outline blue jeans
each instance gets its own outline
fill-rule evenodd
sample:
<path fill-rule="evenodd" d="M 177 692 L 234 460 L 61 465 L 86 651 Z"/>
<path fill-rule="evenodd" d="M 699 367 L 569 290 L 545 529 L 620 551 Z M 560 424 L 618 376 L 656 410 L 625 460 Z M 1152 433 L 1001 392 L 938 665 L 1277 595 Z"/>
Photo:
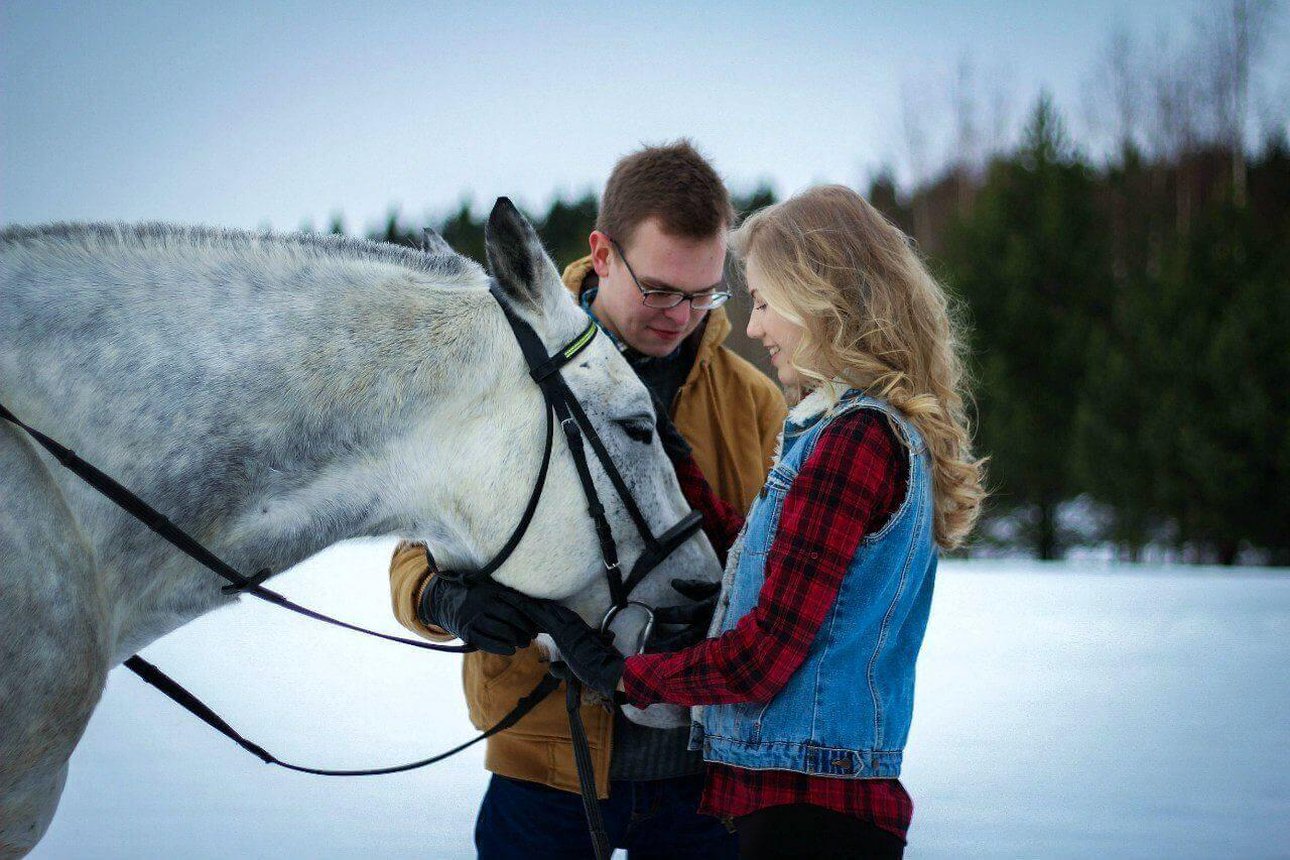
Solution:
<path fill-rule="evenodd" d="M 611 847 L 626 849 L 630 860 L 738 858 L 738 841 L 719 819 L 696 813 L 704 779 L 699 775 L 662 780 L 611 782 L 609 799 L 599 801 Z M 580 795 L 525 781 L 493 775 L 482 803 L 476 824 L 475 839 L 479 860 L 572 860 L 595 857 Z"/>

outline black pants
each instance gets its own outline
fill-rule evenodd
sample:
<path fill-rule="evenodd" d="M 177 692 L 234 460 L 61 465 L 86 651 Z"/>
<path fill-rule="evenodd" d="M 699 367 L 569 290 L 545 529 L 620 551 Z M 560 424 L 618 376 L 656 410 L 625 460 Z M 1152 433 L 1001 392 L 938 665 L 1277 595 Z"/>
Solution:
<path fill-rule="evenodd" d="M 898 860 L 903 857 L 904 843 L 900 838 L 868 822 L 811 804 L 792 804 L 770 807 L 735 819 L 739 841 L 740 857 L 744 860 L 787 860 L 791 858 L 836 858 L 840 860 Z"/>

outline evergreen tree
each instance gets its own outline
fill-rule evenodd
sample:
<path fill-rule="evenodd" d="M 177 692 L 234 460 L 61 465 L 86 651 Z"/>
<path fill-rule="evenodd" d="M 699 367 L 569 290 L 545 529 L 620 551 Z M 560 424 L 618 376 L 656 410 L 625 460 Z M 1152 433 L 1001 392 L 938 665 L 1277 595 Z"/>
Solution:
<path fill-rule="evenodd" d="M 553 201 L 546 214 L 536 225 L 545 246 L 559 269 L 589 253 L 588 237 L 594 228 L 598 210 L 598 200 L 594 194 L 588 193 L 581 198 L 568 202 L 558 198 Z"/>
<path fill-rule="evenodd" d="M 451 248 L 458 253 L 471 258 L 483 265 L 487 265 L 484 235 L 484 223 L 482 219 L 476 220 L 471 211 L 471 201 L 463 198 L 456 213 L 446 218 L 440 226 L 438 232 Z"/>
<path fill-rule="evenodd" d="M 1165 351 L 1152 359 L 1169 371 L 1171 386 L 1154 423 L 1165 433 L 1162 441 L 1168 453 L 1159 485 L 1160 504 L 1177 519 L 1181 540 L 1206 550 L 1202 558 L 1232 565 L 1245 542 L 1281 552 L 1289 545 L 1290 504 L 1286 502 L 1290 467 L 1290 286 L 1285 236 L 1260 235 L 1248 210 L 1225 201 L 1196 222 L 1173 263 L 1165 271 L 1167 301 L 1156 325 L 1168 332 Z"/>
<path fill-rule="evenodd" d="M 753 212 L 777 202 L 777 195 L 769 184 L 761 182 L 752 191 L 746 194 L 732 194 L 732 205 L 735 210 L 737 219 L 745 217 Z"/>
<path fill-rule="evenodd" d="M 1070 448 L 1075 414 L 1093 321 L 1106 313 L 1107 285 L 1103 227 L 1096 211 L 1091 169 L 1075 154 L 1049 96 L 1040 97 L 1027 126 L 1023 147 L 1011 158 L 994 162 L 972 208 L 952 225 L 943 260 L 947 277 L 970 306 L 974 325 L 972 344 L 978 386 L 979 446 L 990 456 L 995 512 L 1018 514 L 1027 525 L 1027 537 L 1040 559 L 1058 558 L 1065 540 L 1057 524 L 1057 505 L 1072 496 Z"/>
<path fill-rule="evenodd" d="M 1121 212 L 1125 200 L 1138 194 L 1131 217 L 1112 216 L 1112 234 L 1126 253 L 1116 252 L 1117 293 L 1110 318 L 1093 333 L 1088 354 L 1086 383 L 1077 421 L 1075 457 L 1079 482 L 1112 511 L 1111 537 L 1135 556 L 1143 541 L 1169 538 L 1192 560 L 1234 562 L 1243 545 L 1258 546 L 1284 562 L 1290 554 L 1290 507 L 1284 487 L 1290 476 L 1290 319 L 1290 218 L 1284 205 L 1270 202 L 1290 181 L 1290 162 L 1275 143 L 1251 172 L 1250 208 L 1235 206 L 1225 195 L 1211 194 L 1207 205 L 1182 233 L 1161 227 L 1176 222 L 1152 202 L 1148 183 L 1132 181 L 1134 172 L 1147 174 L 1128 159 L 1108 176 L 1108 184 L 1124 192 L 1112 209 Z"/>

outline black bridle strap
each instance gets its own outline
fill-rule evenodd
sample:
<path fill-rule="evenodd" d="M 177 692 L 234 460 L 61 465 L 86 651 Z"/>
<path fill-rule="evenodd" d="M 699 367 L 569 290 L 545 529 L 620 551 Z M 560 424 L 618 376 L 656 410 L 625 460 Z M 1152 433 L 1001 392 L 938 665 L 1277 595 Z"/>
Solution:
<path fill-rule="evenodd" d="M 321 769 L 288 763 L 279 759 L 260 746 L 242 736 L 195 696 L 155 666 L 135 654 L 125 661 L 124 665 L 146 682 L 244 749 L 267 763 L 294 771 L 316 775 L 344 777 L 384 775 L 410 771 L 439 762 L 479 742 L 511 727 L 558 687 L 560 680 L 546 673 L 536 687 L 519 701 L 515 707 L 496 724 L 476 737 L 438 755 L 405 764 L 381 768 L 358 770 Z"/>
<path fill-rule="evenodd" d="M 491 576 L 508 559 L 520 542 L 528 527 L 538 506 L 549 468 L 553 446 L 553 421 L 551 410 L 547 408 L 546 435 L 542 462 L 536 481 L 525 510 L 519 523 L 504 546 L 493 559 L 482 568 L 463 575 L 468 582 Z M 427 556 L 431 563 L 433 570 L 436 566 L 427 546 Z"/>
<path fill-rule="evenodd" d="M 584 433 L 618 493 L 644 542 L 644 549 L 634 564 L 630 574 L 624 582 L 621 578 L 621 572 L 615 568 L 610 570 L 611 593 L 616 590 L 623 599 L 615 599 L 615 605 L 623 606 L 634 589 L 646 575 L 676 549 L 696 533 L 701 525 L 701 513 L 692 510 L 679 522 L 658 538 L 654 536 L 622 477 L 582 408 L 562 380 L 559 380 L 560 394 L 558 401 L 569 409 L 577 423 L 583 427 Z"/>
<path fill-rule="evenodd" d="M 624 606 L 632 591 L 645 575 L 699 529 L 701 515 L 693 511 L 659 538 L 655 538 L 648 523 L 590 420 L 558 371 L 588 345 L 594 336 L 596 325 L 593 319 L 582 334 L 552 356 L 547 355 L 545 346 L 530 325 L 518 316 L 495 286 L 489 287 L 512 330 L 533 378 L 541 388 L 549 408 L 560 421 L 587 497 L 588 511 L 594 522 L 604 561 L 612 600 L 615 606 Z M 625 582 L 619 569 L 616 545 L 603 506 L 595 491 L 582 441 L 584 436 L 604 469 L 642 539 L 644 547 Z"/>
<path fill-rule="evenodd" d="M 4 405 L 0 403 L 0 418 L 8 421 L 23 430 L 64 466 L 144 525 L 194 560 L 230 583 L 233 591 L 243 592 L 306 617 L 362 634 L 427 650 L 461 654 L 474 649 L 467 646 L 441 645 L 394 636 L 345 622 L 296 604 L 278 593 L 263 587 L 260 583 L 270 574 L 263 570 L 248 579 L 160 513 L 108 475 L 81 458 L 76 453 L 20 420 Z"/>
<path fill-rule="evenodd" d="M 551 401 L 552 409 L 557 415 L 565 432 L 568 446 L 584 490 L 588 513 L 592 519 L 601 551 L 613 605 L 620 606 L 626 602 L 628 594 L 624 589 L 619 567 L 616 543 L 603 506 L 594 490 L 594 486 L 583 444 L 582 437 L 565 401 L 557 399 Z"/>
<path fill-rule="evenodd" d="M 581 716 L 581 683 L 575 679 L 566 681 L 566 709 L 570 725 L 572 743 L 581 796 L 597 860 L 609 860 L 611 851 L 595 785 L 594 767 L 591 759 L 589 743 Z"/>
<path fill-rule="evenodd" d="M 612 599 L 615 605 L 624 605 L 627 597 L 619 570 L 616 544 L 603 506 L 595 490 L 582 439 L 584 435 L 594 436 L 594 430 L 558 371 L 591 343 L 599 329 L 593 319 L 580 334 L 553 355 L 548 355 L 544 344 L 529 324 L 519 317 L 494 284 L 490 289 L 514 335 L 532 377 L 542 391 L 548 413 L 560 422 L 586 498 L 588 513 L 592 519 L 604 562 Z M 631 496 L 613 464 L 597 437 L 592 446 L 635 519 L 639 528 L 643 525 L 647 547 L 653 539 Z M 499 566 L 490 562 L 482 576 L 490 574 Z M 464 574 L 469 579 L 480 575 L 481 571 Z M 516 540 L 521 531 L 517 530 L 511 539 Z M 578 415 L 584 424 L 580 433 Z M 539 492 L 543 482 L 539 481 L 535 493 Z"/>
<path fill-rule="evenodd" d="M 558 379 L 554 384 L 558 391 L 562 402 L 567 406 L 583 432 L 610 479 L 640 534 L 647 546 L 655 541 L 649 525 L 635 502 L 634 498 L 593 426 L 579 403 L 562 379 Z"/>
<path fill-rule="evenodd" d="M 650 542 L 635 562 L 629 575 L 624 583 L 624 591 L 629 595 L 643 578 L 682 544 L 689 540 L 701 528 L 702 514 L 698 511 L 692 511 L 679 522 L 658 538 Z"/>
<path fill-rule="evenodd" d="M 533 380 L 540 384 L 553 374 L 557 372 L 587 346 L 594 338 L 599 329 L 594 320 L 589 322 L 588 327 L 577 337 L 554 355 L 542 362 L 534 365 L 530 359 L 530 375 Z M 530 358 L 526 351 L 526 359 Z M 509 314 L 509 309 L 504 307 Z"/>

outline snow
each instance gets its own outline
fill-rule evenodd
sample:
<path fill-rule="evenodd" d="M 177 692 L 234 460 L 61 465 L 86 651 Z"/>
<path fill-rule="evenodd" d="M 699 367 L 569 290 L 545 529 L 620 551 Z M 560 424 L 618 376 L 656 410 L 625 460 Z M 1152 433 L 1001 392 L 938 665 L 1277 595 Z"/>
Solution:
<path fill-rule="evenodd" d="M 1290 576 L 1285 571 L 975 561 L 943 563 L 919 669 L 918 698 L 903 780 L 916 801 L 908 858 L 1290 857 L 1290 759 L 1286 715 L 1290 705 Z M 473 857 L 473 817 L 486 782 L 481 745 L 422 772 L 347 780 L 306 776 L 263 765 L 130 674 L 118 668 L 71 764 L 68 784 L 54 823 L 32 858 Z M 460 658 L 392 645 L 319 625 L 254 600 L 193 622 L 143 653 L 205 700 L 240 732 L 288 761 L 326 767 L 382 766 L 431 755 L 473 735 L 460 690 Z M 395 633 L 384 578 L 390 542 L 356 542 L 336 547 L 275 580 L 275 588 L 313 608 Z"/>

